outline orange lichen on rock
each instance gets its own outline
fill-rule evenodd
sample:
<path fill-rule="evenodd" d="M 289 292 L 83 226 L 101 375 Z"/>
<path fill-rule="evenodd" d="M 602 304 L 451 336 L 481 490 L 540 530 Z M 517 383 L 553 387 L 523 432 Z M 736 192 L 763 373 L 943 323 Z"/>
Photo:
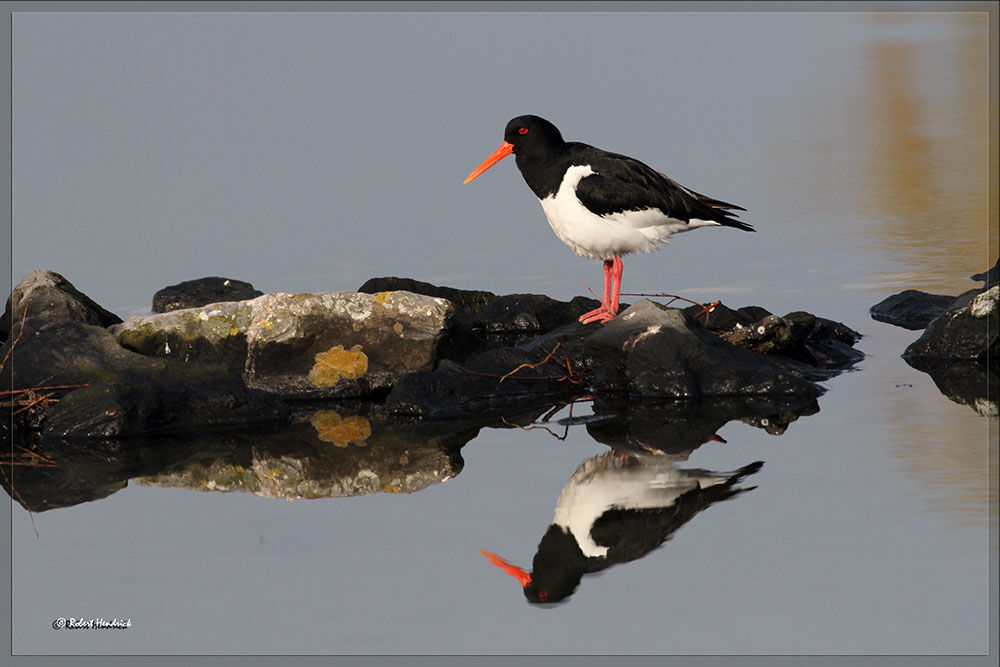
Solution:
<path fill-rule="evenodd" d="M 315 363 L 308 376 L 310 381 L 317 387 L 328 387 L 334 385 L 342 378 L 356 378 L 366 373 L 368 368 L 368 358 L 361 350 L 361 345 L 356 345 L 346 351 L 342 345 L 337 345 L 329 350 L 315 355 Z"/>
<path fill-rule="evenodd" d="M 357 416 L 343 418 L 336 412 L 332 410 L 319 410 L 310 417 L 310 422 L 316 430 L 319 438 L 325 442 L 329 442 L 339 447 L 346 447 L 350 444 L 357 446 L 367 445 L 366 441 L 371 434 L 371 424 L 365 417 Z"/>

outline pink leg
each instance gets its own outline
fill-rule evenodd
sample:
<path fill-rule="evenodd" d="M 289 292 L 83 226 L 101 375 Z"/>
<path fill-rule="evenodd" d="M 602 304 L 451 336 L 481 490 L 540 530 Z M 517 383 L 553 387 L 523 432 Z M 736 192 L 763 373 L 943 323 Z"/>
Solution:
<path fill-rule="evenodd" d="M 586 313 L 578 319 L 585 324 L 597 321 L 605 323 L 611 320 L 618 312 L 620 284 L 623 267 L 621 260 L 617 256 L 610 260 L 604 260 L 604 287 L 601 307 Z"/>
<path fill-rule="evenodd" d="M 619 308 L 619 302 L 621 282 L 623 271 L 623 263 L 619 256 L 614 256 L 611 272 L 613 283 L 613 291 L 610 306 L 610 312 L 612 316 L 617 315 Z"/>

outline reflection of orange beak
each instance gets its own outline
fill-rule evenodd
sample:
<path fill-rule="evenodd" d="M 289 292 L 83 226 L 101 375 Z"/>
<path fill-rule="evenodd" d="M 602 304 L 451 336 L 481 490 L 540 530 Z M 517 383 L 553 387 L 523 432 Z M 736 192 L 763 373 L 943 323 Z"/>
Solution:
<path fill-rule="evenodd" d="M 473 180 L 483 173 L 499 161 L 513 152 L 513 145 L 508 142 L 504 141 L 496 151 L 487 158 L 475 169 L 468 176 L 462 184 L 466 184 Z"/>
<path fill-rule="evenodd" d="M 521 583 L 522 587 L 527 586 L 531 581 L 531 577 L 530 573 L 519 567 L 512 565 L 495 554 L 480 549 L 480 552 L 490 560 L 492 564 L 500 568 L 510 575 L 516 578 Z"/>

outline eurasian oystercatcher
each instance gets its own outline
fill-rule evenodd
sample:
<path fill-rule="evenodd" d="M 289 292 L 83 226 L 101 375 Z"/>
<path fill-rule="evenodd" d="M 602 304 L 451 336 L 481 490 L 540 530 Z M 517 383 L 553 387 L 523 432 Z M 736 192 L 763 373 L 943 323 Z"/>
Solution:
<path fill-rule="evenodd" d="M 579 317 L 583 323 L 610 321 L 618 313 L 623 254 L 655 250 L 666 243 L 672 234 L 710 225 L 734 227 L 746 231 L 755 231 L 752 226 L 735 218 L 733 211 L 746 211 L 742 207 L 705 196 L 682 186 L 665 175 L 630 157 L 601 150 L 583 143 L 564 141 L 559 130 L 549 121 L 534 115 L 523 115 L 508 121 L 501 146 L 468 175 L 464 183 L 470 182 L 503 158 L 512 153 L 526 183 L 539 199 L 549 223 L 557 236 L 577 254 L 604 261 L 604 282 L 602 306 Z"/>
<path fill-rule="evenodd" d="M 758 461 L 747 465 L 734 472 L 718 473 L 697 469 L 682 469 L 674 467 L 674 457 L 662 456 L 637 458 L 612 452 L 583 462 L 565 486 L 558 500 L 553 521 L 539 543 L 530 573 L 487 551 L 480 550 L 489 560 L 519 581 L 529 603 L 553 603 L 564 599 L 575 591 L 584 574 L 597 572 L 615 564 L 637 560 L 659 547 L 696 514 L 717 502 L 725 500 L 756 487 L 734 488 L 736 483 L 759 470 L 764 463 Z"/>

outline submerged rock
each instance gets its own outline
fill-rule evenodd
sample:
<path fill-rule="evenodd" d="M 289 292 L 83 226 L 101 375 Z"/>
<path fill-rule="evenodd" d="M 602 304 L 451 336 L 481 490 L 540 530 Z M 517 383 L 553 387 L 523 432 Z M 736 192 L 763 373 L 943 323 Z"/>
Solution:
<path fill-rule="evenodd" d="M 19 323 L 24 316 L 42 318 L 50 320 L 67 320 L 105 327 L 123 321 L 118 316 L 105 309 L 79 290 L 62 275 L 48 270 L 35 270 L 25 275 L 13 290 L 7 301 L 6 308 L 0 321 L 0 341 L 7 340 L 13 326 Z"/>
<path fill-rule="evenodd" d="M 984 287 L 988 288 L 1000 282 L 1000 260 L 999 258 L 989 270 L 970 276 L 970 279 L 976 281 L 984 281 L 985 285 Z"/>
<path fill-rule="evenodd" d="M 255 288 L 250 283 L 219 277 L 206 277 L 199 279 L 186 281 L 163 288 L 154 294 L 152 304 L 152 311 L 157 314 L 177 310 L 198 307 L 212 303 L 250 300 L 265 294 Z"/>
<path fill-rule="evenodd" d="M 917 290 L 906 290 L 889 297 L 871 307 L 870 314 L 873 319 L 890 324 L 913 330 L 918 330 L 926 328 L 928 324 L 956 300 L 954 296 L 932 294 Z"/>

